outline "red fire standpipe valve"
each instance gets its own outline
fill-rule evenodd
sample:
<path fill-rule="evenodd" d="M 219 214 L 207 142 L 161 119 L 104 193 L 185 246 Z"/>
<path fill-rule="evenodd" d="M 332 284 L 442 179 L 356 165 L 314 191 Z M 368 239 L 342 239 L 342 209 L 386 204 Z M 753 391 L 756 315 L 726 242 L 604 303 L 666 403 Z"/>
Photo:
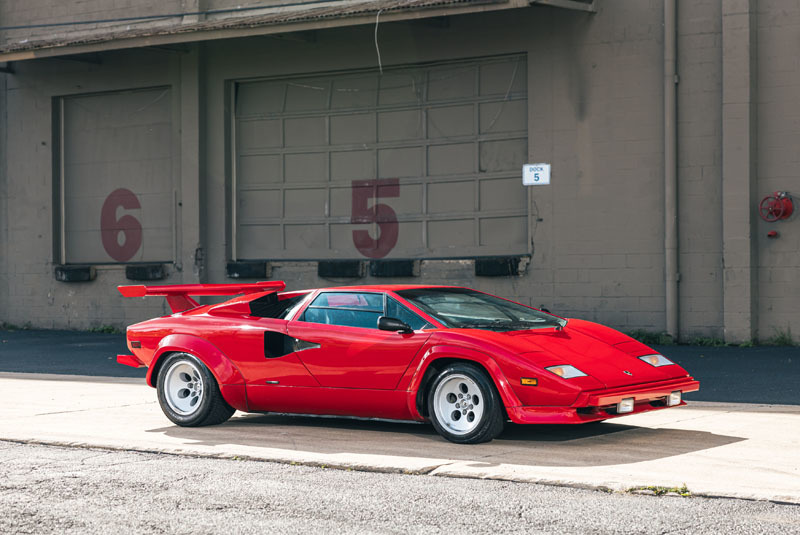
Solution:
<path fill-rule="evenodd" d="M 788 192 L 782 191 L 776 191 L 762 199 L 759 206 L 759 213 L 762 219 L 768 222 L 774 222 L 787 219 L 791 216 L 794 210 L 792 197 Z"/>

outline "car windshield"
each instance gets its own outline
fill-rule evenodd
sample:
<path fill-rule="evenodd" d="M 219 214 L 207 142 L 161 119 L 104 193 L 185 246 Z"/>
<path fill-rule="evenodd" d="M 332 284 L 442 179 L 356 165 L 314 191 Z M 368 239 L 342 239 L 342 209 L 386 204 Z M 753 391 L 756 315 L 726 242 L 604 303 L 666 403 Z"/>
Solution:
<path fill-rule="evenodd" d="M 422 288 L 397 291 L 396 293 L 426 312 L 446 326 L 454 328 L 473 328 L 497 331 L 510 331 L 552 327 L 563 327 L 568 321 L 541 311 L 494 296 L 465 288 Z"/>

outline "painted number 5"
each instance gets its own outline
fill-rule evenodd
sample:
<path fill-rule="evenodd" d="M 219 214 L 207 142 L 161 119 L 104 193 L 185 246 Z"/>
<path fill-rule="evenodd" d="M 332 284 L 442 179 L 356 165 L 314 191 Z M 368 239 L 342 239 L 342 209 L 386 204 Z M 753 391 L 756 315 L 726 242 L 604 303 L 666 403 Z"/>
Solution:
<path fill-rule="evenodd" d="M 395 211 L 388 205 L 376 202 L 379 198 L 395 198 L 400 196 L 398 179 L 388 179 L 386 180 L 358 180 L 352 182 L 352 208 L 351 223 L 355 224 L 372 223 L 377 223 L 379 234 L 377 239 L 373 238 L 367 230 L 353 230 L 353 243 L 360 253 L 369 258 L 383 258 L 395 247 L 398 237 L 399 227 Z M 376 200 L 375 206 L 369 207 L 370 200 Z"/>
<path fill-rule="evenodd" d="M 137 253 L 142 243 L 142 226 L 138 219 L 131 215 L 127 215 L 117 218 L 117 212 L 119 208 L 130 210 L 141 208 L 140 202 L 134 193 L 127 189 L 121 188 L 112 192 L 104 202 L 101 212 L 101 236 L 103 247 L 110 257 L 119 262 L 127 262 Z M 125 237 L 121 244 L 118 239 L 121 232 Z"/>

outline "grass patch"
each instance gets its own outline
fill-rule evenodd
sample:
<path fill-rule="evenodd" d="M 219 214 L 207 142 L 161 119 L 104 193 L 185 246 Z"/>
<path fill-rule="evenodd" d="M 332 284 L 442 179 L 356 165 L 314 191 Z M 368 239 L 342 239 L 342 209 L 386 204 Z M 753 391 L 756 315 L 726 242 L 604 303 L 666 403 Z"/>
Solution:
<path fill-rule="evenodd" d="M 766 341 L 765 340 L 764 345 L 775 346 L 794 346 L 795 344 L 789 326 L 784 331 L 784 329 L 773 327 L 774 335 Z"/>
<path fill-rule="evenodd" d="M 123 333 L 119 328 L 109 325 L 100 325 L 102 326 L 92 327 L 88 329 L 87 328 L 87 332 L 95 333 L 118 334 Z"/>
<path fill-rule="evenodd" d="M 725 347 L 734 344 L 728 344 L 723 340 L 719 338 L 705 337 L 695 337 L 689 339 L 682 343 L 689 345 L 701 346 L 706 347 Z"/>
<path fill-rule="evenodd" d="M 691 497 L 691 492 L 687 487 L 685 483 L 680 487 L 649 486 L 634 487 L 627 490 L 628 493 L 635 493 L 635 491 L 649 491 L 657 496 L 661 496 L 669 494 L 676 494 L 685 497 Z"/>
<path fill-rule="evenodd" d="M 0 330 L 9 331 L 28 330 L 32 329 L 31 323 L 26 323 L 21 326 L 15 324 L 4 322 L 0 322 Z"/>
<path fill-rule="evenodd" d="M 646 345 L 674 345 L 675 343 L 674 338 L 665 332 L 660 333 L 652 332 L 641 329 L 638 329 L 624 333 Z"/>
<path fill-rule="evenodd" d="M 750 340 L 740 343 L 727 343 L 723 339 L 714 337 L 693 337 L 675 341 L 670 335 L 665 332 L 653 332 L 640 329 L 625 332 L 629 336 L 647 345 L 663 345 L 667 346 L 674 345 L 687 345 L 703 347 L 733 347 L 750 348 L 760 344 L 755 340 Z M 780 330 L 776 330 L 776 335 L 767 342 L 762 342 L 761 345 L 773 345 L 778 346 L 795 345 L 788 329 L 786 331 Z"/>

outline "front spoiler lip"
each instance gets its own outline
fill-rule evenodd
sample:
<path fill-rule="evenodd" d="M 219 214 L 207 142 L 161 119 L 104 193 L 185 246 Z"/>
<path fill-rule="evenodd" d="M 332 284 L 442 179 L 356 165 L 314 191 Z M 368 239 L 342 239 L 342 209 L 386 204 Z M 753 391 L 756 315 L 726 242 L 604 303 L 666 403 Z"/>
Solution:
<path fill-rule="evenodd" d="M 699 390 L 699 382 L 688 376 L 683 378 L 609 389 L 582 392 L 571 406 L 529 406 L 507 407 L 507 412 L 512 422 L 522 424 L 571 424 L 591 422 L 673 407 L 650 404 L 667 396 L 672 392 L 678 390 L 685 393 Z M 613 408 L 622 399 L 632 397 L 635 401 L 634 409 L 631 413 L 617 414 Z M 678 406 L 687 405 L 683 400 Z"/>

